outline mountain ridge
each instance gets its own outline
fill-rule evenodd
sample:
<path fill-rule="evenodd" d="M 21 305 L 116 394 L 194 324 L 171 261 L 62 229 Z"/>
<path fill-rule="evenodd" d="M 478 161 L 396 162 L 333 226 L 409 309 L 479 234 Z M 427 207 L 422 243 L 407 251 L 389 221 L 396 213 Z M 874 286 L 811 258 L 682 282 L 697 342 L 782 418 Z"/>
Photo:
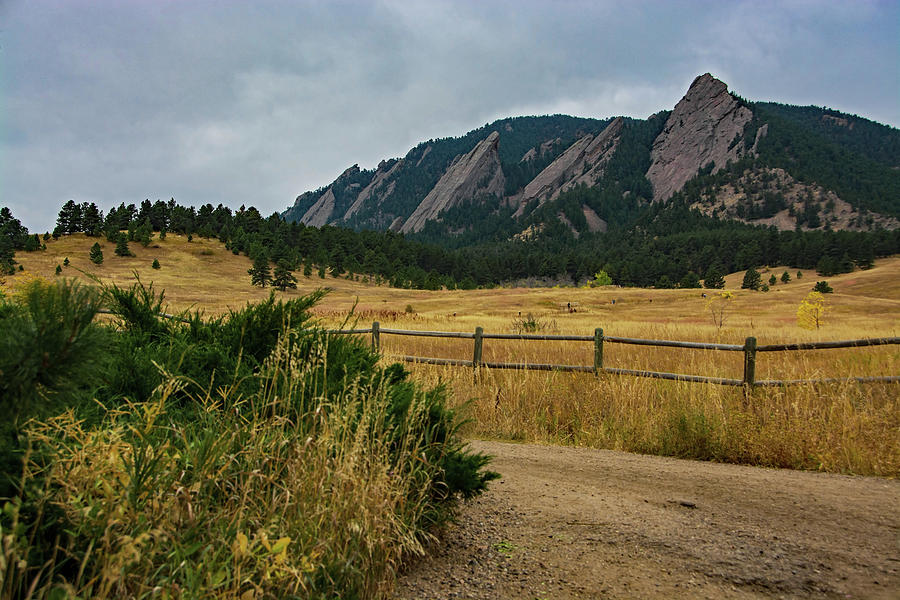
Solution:
<path fill-rule="evenodd" d="M 894 229 L 900 225 L 900 131 L 863 118 L 824 108 L 794 106 L 768 102 L 748 102 L 730 92 L 726 84 L 707 73 L 696 77 L 672 111 L 661 111 L 646 119 L 589 119 L 560 115 L 501 119 L 458 138 L 446 138 L 419 143 L 403 157 L 382 161 L 376 169 L 363 171 L 355 164 L 327 186 L 301 195 L 281 216 L 312 226 L 335 225 L 357 229 L 392 230 L 415 236 L 427 231 L 430 241 L 443 242 L 484 224 L 451 215 L 459 206 L 484 206 L 475 213 L 513 221 L 498 226 L 512 236 L 561 223 L 576 236 L 583 230 L 598 231 L 602 212 L 628 210 L 617 205 L 683 202 L 711 217 L 785 229 Z M 565 206 L 559 198 L 580 185 L 601 190 L 606 206 Z M 636 128 L 652 128 L 664 117 L 664 123 L 649 144 L 622 143 Z M 631 153 L 626 158 L 610 177 L 607 170 L 619 152 Z"/>

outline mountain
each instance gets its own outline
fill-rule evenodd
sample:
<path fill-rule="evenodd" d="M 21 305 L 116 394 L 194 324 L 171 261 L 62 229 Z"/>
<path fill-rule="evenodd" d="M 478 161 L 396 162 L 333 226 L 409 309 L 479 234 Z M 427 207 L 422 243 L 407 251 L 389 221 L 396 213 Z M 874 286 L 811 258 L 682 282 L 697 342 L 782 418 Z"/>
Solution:
<path fill-rule="evenodd" d="M 896 229 L 900 224 L 900 130 L 826 108 L 791 106 L 768 102 L 749 102 L 729 92 L 726 84 L 707 73 L 697 77 L 673 110 L 660 112 L 646 119 L 617 118 L 604 120 L 558 116 L 504 118 L 459 137 L 422 142 L 401 158 L 382 161 L 375 170 L 362 170 L 355 164 L 326 187 L 299 195 L 282 217 L 314 226 L 339 225 L 357 229 L 391 230 L 452 247 L 493 240 L 527 239 L 561 229 L 575 236 L 606 232 L 611 227 L 630 227 L 649 206 L 684 206 L 707 217 L 775 227 L 781 230 L 857 230 Z"/>

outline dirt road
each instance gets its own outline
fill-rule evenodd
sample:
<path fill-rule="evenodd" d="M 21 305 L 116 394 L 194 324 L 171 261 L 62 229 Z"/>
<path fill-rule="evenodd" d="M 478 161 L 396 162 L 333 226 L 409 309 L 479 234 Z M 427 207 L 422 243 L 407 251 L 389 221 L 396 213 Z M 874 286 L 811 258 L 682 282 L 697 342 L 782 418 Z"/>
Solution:
<path fill-rule="evenodd" d="M 486 494 L 465 506 L 459 524 L 449 528 L 429 556 L 410 567 L 397 586 L 397 598 L 559 599 L 570 598 L 744 598 L 775 597 L 900 598 L 900 481 L 778 470 L 689 461 L 598 450 L 473 441 L 475 449 L 496 456 L 491 467 L 503 475 Z"/>

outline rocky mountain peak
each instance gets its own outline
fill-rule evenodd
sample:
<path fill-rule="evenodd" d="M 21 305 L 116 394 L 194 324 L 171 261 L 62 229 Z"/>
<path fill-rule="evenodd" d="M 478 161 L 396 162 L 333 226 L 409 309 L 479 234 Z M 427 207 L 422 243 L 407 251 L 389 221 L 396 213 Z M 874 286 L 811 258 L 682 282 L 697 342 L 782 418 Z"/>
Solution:
<path fill-rule="evenodd" d="M 654 142 L 651 152 L 651 165 L 646 175 L 654 188 L 654 201 L 666 201 L 702 168 L 712 163 L 714 173 L 724 167 L 727 161 L 739 158 L 744 153 L 744 144 L 736 143 L 743 134 L 744 127 L 753 117 L 752 112 L 729 93 L 725 83 L 706 73 L 696 78 L 681 101 L 677 104 L 668 119 L 662 132 Z"/>
<path fill-rule="evenodd" d="M 505 178 L 501 168 L 498 150 L 500 135 L 497 131 L 493 131 L 467 154 L 457 156 L 435 186 L 404 223 L 400 230 L 405 233 L 420 231 L 427 220 L 437 218 L 440 212 L 467 200 L 483 195 L 502 196 L 505 183 Z"/>

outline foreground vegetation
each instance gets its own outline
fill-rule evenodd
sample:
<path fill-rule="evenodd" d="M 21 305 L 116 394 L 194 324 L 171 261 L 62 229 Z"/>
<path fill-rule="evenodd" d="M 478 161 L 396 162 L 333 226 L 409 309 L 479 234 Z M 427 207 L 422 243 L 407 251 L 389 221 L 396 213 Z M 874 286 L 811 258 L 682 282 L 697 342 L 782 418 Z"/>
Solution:
<path fill-rule="evenodd" d="M 105 286 L 102 291 L 65 278 L 52 282 L 19 279 L 12 294 L 0 298 L 0 407 L 7 416 L 0 439 L 0 539 L 0 598 L 115 597 L 382 597 L 388 593 L 402 557 L 420 552 L 432 528 L 450 518 L 455 499 L 479 493 L 493 474 L 482 470 L 488 459 L 466 451 L 457 433 L 460 422 L 441 387 L 425 390 L 409 381 L 400 365 L 377 366 L 378 357 L 357 340 L 328 337 L 310 318 L 309 311 L 322 294 L 297 297 L 283 302 L 270 298 L 208 319 L 198 312 L 180 314 L 179 319 L 159 319 L 164 297 L 139 282 L 129 287 Z M 99 322 L 97 311 L 105 305 L 116 315 L 111 323 Z"/>

